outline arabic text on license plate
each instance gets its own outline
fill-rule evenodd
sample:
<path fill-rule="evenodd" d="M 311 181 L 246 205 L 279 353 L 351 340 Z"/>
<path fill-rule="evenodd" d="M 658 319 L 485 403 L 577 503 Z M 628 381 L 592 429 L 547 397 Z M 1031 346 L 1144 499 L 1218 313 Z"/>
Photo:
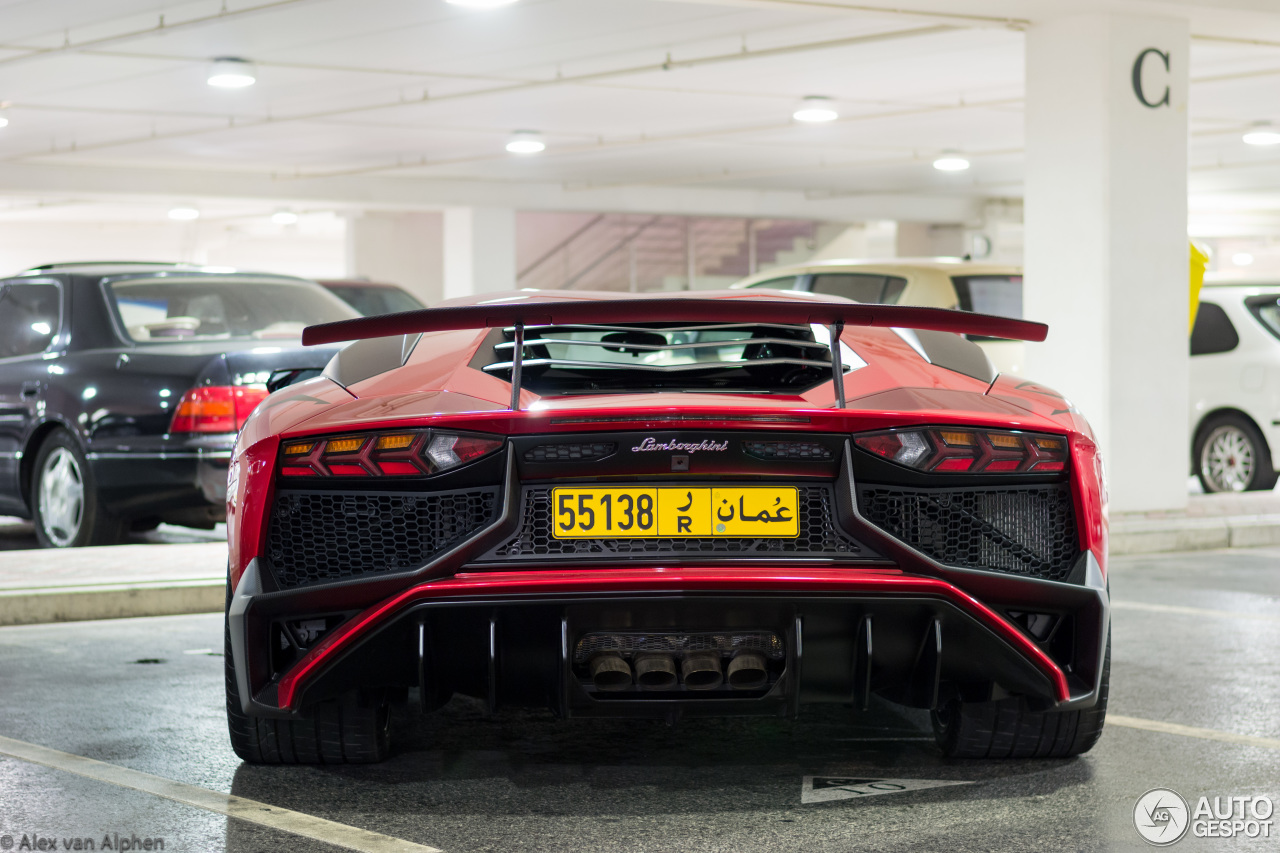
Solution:
<path fill-rule="evenodd" d="M 798 493 L 795 487 L 768 488 L 758 487 L 695 487 L 569 488 L 553 488 L 553 536 L 559 539 L 612 537 L 617 538 L 712 537 L 793 538 L 798 536 Z"/>

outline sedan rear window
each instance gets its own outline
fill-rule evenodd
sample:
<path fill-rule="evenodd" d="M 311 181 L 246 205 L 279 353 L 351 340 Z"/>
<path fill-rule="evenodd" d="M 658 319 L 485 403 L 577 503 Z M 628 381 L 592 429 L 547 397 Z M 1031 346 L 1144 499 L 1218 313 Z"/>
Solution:
<path fill-rule="evenodd" d="M 263 278 L 205 277 L 126 280 L 110 282 L 107 290 L 129 338 L 136 342 L 223 339 L 298 339 L 306 326 L 351 318 L 359 315 L 351 307 L 320 287 L 306 282 Z"/>
<path fill-rule="evenodd" d="M 898 277 L 875 274 L 840 273 L 815 275 L 811 290 L 816 293 L 839 296 L 859 302 L 893 304 L 897 302 L 906 286 L 906 280 Z"/>
<path fill-rule="evenodd" d="M 1019 275 L 988 275 L 984 276 L 956 276 L 952 278 L 961 310 L 1019 319 L 1023 319 L 1023 277 Z M 968 339 L 974 341 L 989 341 L 998 339 L 987 337 L 968 335 Z"/>
<path fill-rule="evenodd" d="M 959 302 L 959 307 L 963 310 L 1019 319 L 1023 318 L 1023 277 L 1019 275 L 990 275 L 986 276 L 957 276 L 953 278 Z"/>

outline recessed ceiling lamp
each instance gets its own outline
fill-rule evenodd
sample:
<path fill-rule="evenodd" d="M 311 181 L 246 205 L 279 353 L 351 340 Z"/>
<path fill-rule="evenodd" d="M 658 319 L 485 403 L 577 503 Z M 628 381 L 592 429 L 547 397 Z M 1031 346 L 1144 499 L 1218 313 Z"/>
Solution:
<path fill-rule="evenodd" d="M 0 128 L 6 127 L 9 123 L 9 121 L 6 117 L 0 116 Z"/>
<path fill-rule="evenodd" d="M 1245 252 L 1234 253 L 1231 260 L 1233 265 L 1241 267 L 1248 266 L 1254 262 L 1254 258 L 1252 254 Z"/>
<path fill-rule="evenodd" d="M 199 210 L 193 207 L 185 206 L 179 206 L 169 210 L 168 215 L 168 219 L 179 221 L 190 221 L 198 219 L 201 216 Z"/>
<path fill-rule="evenodd" d="M 1280 144 L 1280 132 L 1273 128 L 1270 122 L 1257 122 L 1252 129 L 1243 135 L 1242 141 L 1247 144 L 1257 146 L 1268 146 Z"/>
<path fill-rule="evenodd" d="M 933 161 L 933 167 L 937 170 L 947 172 L 955 172 L 964 171 L 970 168 L 970 161 L 960 155 L 956 152 L 946 151 L 939 157 Z"/>
<path fill-rule="evenodd" d="M 793 119 L 800 122 L 813 123 L 827 122 L 836 120 L 839 116 L 832 99 L 824 96 L 806 96 L 793 114 Z"/>
<path fill-rule="evenodd" d="M 507 152 L 518 154 L 535 154 L 544 151 L 546 147 L 545 143 L 541 140 L 539 134 L 534 131 L 522 130 L 515 131 L 505 147 Z"/>
<path fill-rule="evenodd" d="M 513 4 L 518 0 L 446 0 L 449 4 L 466 7 L 477 8 L 494 8 Z"/>
<path fill-rule="evenodd" d="M 292 211 L 283 209 L 275 212 L 271 215 L 271 220 L 274 224 L 281 225 L 293 225 L 297 223 L 299 219 L 298 214 Z"/>
<path fill-rule="evenodd" d="M 221 57 L 214 60 L 207 82 L 209 86 L 232 89 L 243 88 L 253 85 L 256 81 L 256 73 L 253 63 L 243 59 L 232 57 Z"/>

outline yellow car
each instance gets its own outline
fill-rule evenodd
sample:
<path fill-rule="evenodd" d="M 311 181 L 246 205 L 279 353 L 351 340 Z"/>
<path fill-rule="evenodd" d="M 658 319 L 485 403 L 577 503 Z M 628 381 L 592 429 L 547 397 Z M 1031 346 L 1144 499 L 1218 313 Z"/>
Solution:
<path fill-rule="evenodd" d="M 943 258 L 901 258 L 881 261 L 835 260 L 776 268 L 751 276 L 732 285 L 732 289 L 759 288 L 810 292 L 840 296 L 859 302 L 913 305 L 965 310 L 1018 318 L 1022 317 L 1022 270 L 1016 266 L 975 262 Z M 1003 373 L 1021 373 L 1024 349 L 1022 342 L 970 337 L 984 349 L 996 368 Z"/>

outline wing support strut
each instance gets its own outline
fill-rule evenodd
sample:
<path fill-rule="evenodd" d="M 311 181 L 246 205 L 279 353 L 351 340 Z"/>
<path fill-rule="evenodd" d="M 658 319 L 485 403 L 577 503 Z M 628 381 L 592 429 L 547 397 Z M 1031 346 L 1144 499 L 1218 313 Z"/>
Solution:
<path fill-rule="evenodd" d="M 842 360 L 840 345 L 840 340 L 844 327 L 844 320 L 838 319 L 832 325 L 828 327 L 831 338 L 830 346 L 833 381 L 837 400 L 836 407 L 843 410 L 846 406 Z"/>
<path fill-rule="evenodd" d="M 524 352 L 524 324 L 517 321 L 514 325 L 514 350 L 512 360 L 511 387 L 511 395 L 510 408 L 513 412 L 521 409 L 519 404 L 522 379 L 522 365 Z"/>

